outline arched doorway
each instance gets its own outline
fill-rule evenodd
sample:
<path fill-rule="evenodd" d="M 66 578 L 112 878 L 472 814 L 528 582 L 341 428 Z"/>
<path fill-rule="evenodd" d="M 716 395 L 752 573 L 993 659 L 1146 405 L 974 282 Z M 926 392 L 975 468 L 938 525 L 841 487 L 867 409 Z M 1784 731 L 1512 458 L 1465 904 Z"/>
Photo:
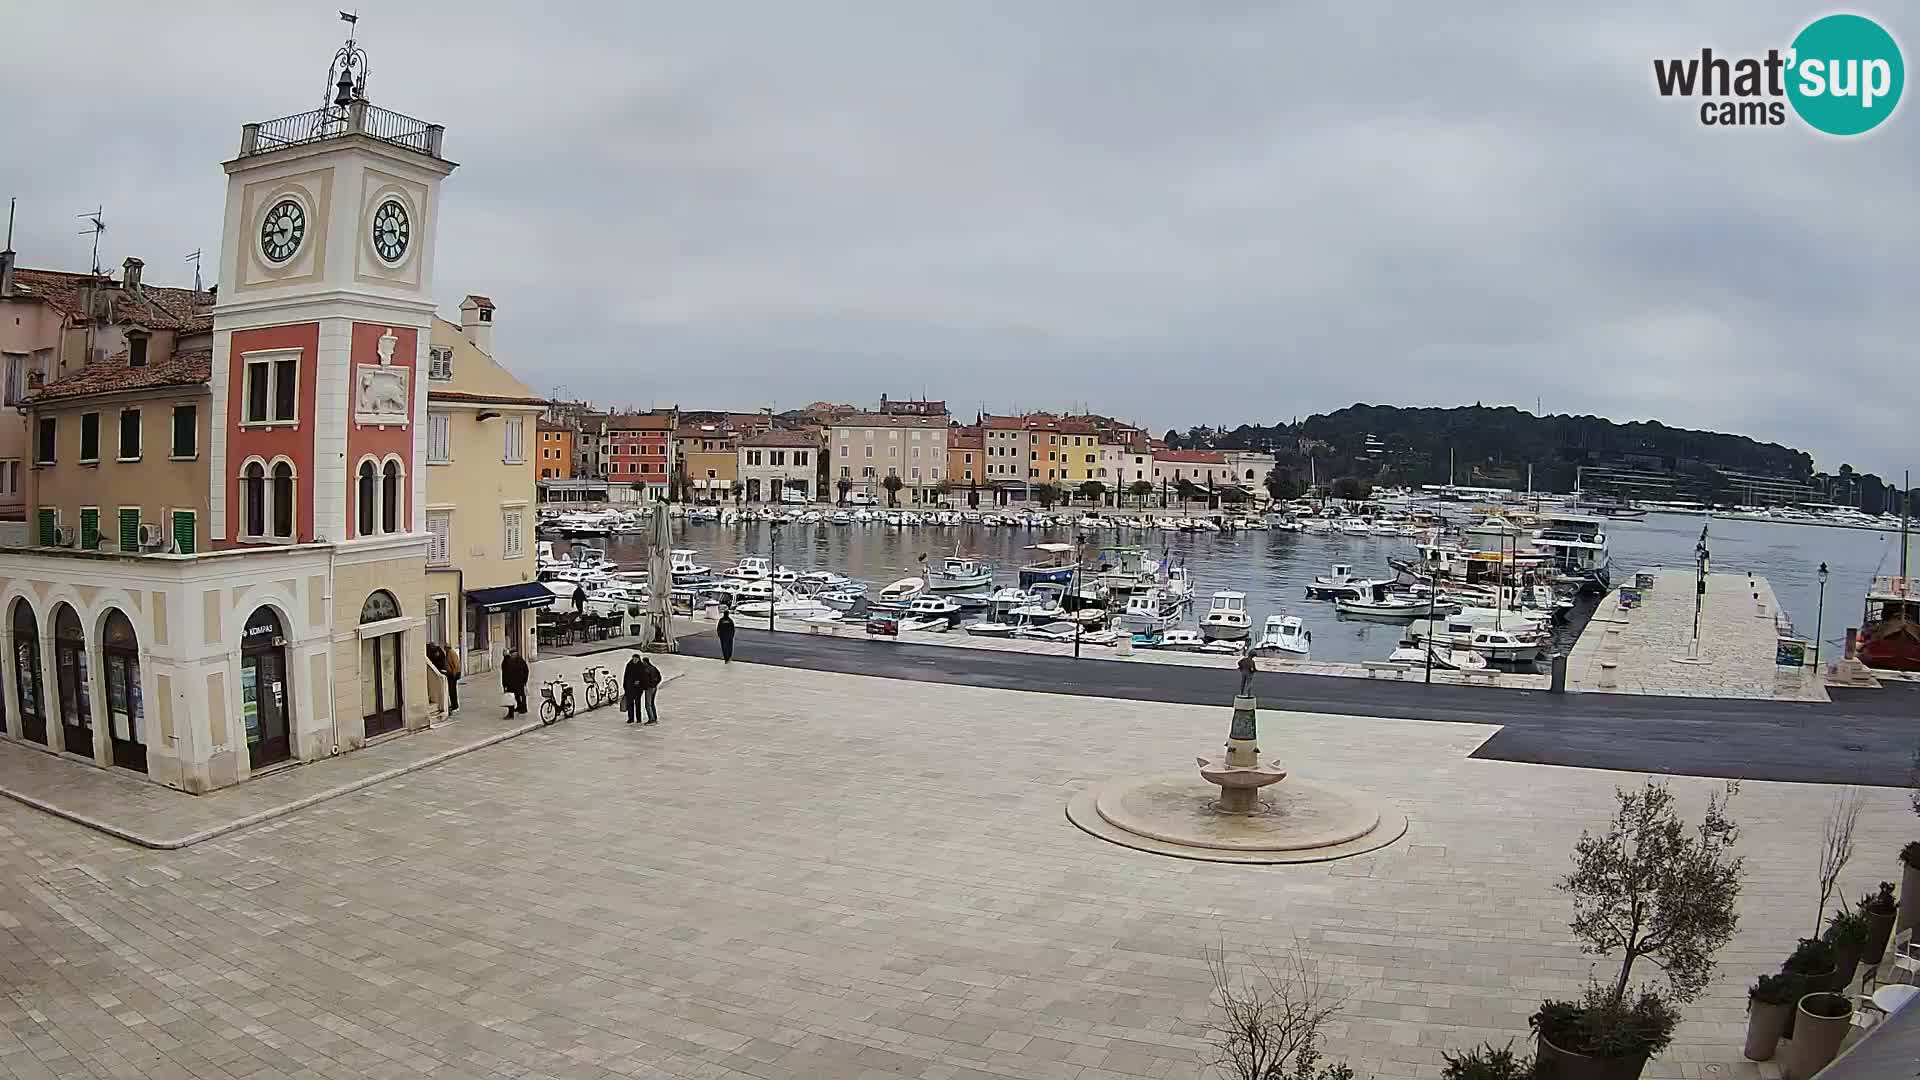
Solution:
<path fill-rule="evenodd" d="M 85 632 L 78 615 L 69 604 L 60 604 L 54 612 L 55 662 L 61 724 L 66 752 L 91 759 L 94 754 L 94 734 L 91 719 L 91 707 Z"/>
<path fill-rule="evenodd" d="M 137 637 L 130 621 L 122 611 L 115 609 L 109 612 L 103 628 L 102 645 L 111 755 L 114 765 L 139 772 L 147 772 L 147 757 Z"/>
<path fill-rule="evenodd" d="M 243 630 L 241 653 L 241 691 L 243 714 L 251 768 L 256 769 L 290 759 L 291 751 L 284 631 L 277 614 L 271 607 L 262 606 L 251 614 Z"/>
<path fill-rule="evenodd" d="M 361 680 L 366 737 L 371 737 L 399 729 L 403 724 L 402 686 L 404 666 L 402 651 L 403 632 L 396 629 L 363 638 Z M 401 611 L 393 595 L 385 590 L 377 590 L 370 595 L 363 606 L 359 624 L 364 626 L 400 619 Z"/>
<path fill-rule="evenodd" d="M 20 736 L 44 745 L 48 743 L 44 701 L 39 632 L 34 611 L 24 598 L 15 601 L 11 617 L 14 671 L 19 712 Z"/>

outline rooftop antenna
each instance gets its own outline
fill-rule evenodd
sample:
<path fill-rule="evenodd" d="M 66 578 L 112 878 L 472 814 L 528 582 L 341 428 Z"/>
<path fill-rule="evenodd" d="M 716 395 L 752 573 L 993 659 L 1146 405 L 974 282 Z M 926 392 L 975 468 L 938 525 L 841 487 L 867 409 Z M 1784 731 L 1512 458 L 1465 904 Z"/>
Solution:
<path fill-rule="evenodd" d="M 184 256 L 184 260 L 192 264 L 194 271 L 194 281 L 193 290 L 196 295 L 204 292 L 200 267 L 202 252 L 199 248 Z"/>
<path fill-rule="evenodd" d="M 80 231 L 79 235 L 93 235 L 92 263 L 92 274 L 97 278 L 102 272 L 99 256 L 99 239 L 106 229 L 103 214 L 103 205 L 90 212 L 83 212 L 75 216 L 89 222 L 89 227 Z"/>
<path fill-rule="evenodd" d="M 12 250 L 12 239 L 14 228 L 15 209 L 17 204 L 17 197 L 10 197 L 9 204 L 9 214 L 5 246 L 0 246 L 0 250 Z"/>

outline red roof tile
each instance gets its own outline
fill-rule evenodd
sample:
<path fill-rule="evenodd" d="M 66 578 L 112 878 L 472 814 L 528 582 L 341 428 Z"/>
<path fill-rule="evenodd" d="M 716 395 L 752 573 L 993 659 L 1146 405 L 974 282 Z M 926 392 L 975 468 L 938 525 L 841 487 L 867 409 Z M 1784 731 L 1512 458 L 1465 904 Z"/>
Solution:
<path fill-rule="evenodd" d="M 1155 449 L 1154 456 L 1156 462 L 1163 462 L 1193 464 L 1212 464 L 1225 465 L 1225 453 L 1217 451 Z"/>
<path fill-rule="evenodd" d="M 972 449 L 982 449 L 984 445 L 984 437 L 980 428 L 976 426 L 957 427 L 949 433 L 948 446 L 950 450 L 955 449 L 965 450 Z"/>
<path fill-rule="evenodd" d="M 34 404 L 65 400 L 101 394 L 208 384 L 211 374 L 211 350 L 197 350 L 174 355 L 160 362 L 137 368 L 128 367 L 126 354 L 121 354 L 102 362 L 90 365 L 66 376 L 29 395 L 29 402 Z"/>
<path fill-rule="evenodd" d="M 664 414 L 617 414 L 608 417 L 606 423 L 607 431 L 647 431 L 670 432 L 674 427 L 674 417 Z"/>
<path fill-rule="evenodd" d="M 108 321 L 121 324 L 137 324 L 150 329 L 190 332 L 211 330 L 212 293 L 142 284 L 137 291 L 126 290 L 109 277 L 96 278 L 88 274 L 20 268 L 16 272 L 16 295 L 40 299 L 77 322 L 91 321 L 85 294 L 89 286 L 99 289 L 108 306 Z"/>

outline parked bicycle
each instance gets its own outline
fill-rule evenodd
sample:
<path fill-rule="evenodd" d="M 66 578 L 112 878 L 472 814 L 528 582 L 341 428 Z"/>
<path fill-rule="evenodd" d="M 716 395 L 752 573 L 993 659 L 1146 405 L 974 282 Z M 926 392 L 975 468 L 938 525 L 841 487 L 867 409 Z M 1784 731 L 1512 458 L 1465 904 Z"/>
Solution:
<path fill-rule="evenodd" d="M 595 665 L 587 668 L 581 677 L 585 688 L 584 696 L 588 710 L 596 709 L 604 705 L 619 703 L 622 691 L 620 684 L 611 670 L 607 667 Z"/>
<path fill-rule="evenodd" d="M 574 695 L 571 685 L 560 679 L 551 679 L 541 684 L 541 700 L 540 712 L 541 720 L 544 725 L 551 725 L 560 719 L 572 717 L 576 710 Z"/>

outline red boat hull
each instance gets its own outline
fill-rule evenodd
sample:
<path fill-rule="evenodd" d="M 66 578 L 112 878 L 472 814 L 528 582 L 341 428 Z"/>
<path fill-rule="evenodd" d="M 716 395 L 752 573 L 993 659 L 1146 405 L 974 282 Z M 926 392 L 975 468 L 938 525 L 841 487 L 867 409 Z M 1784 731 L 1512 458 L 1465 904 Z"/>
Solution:
<path fill-rule="evenodd" d="M 1856 655 L 1866 666 L 1885 670 L 1920 671 L 1920 624 L 1902 615 L 1864 626 L 1857 640 Z"/>

